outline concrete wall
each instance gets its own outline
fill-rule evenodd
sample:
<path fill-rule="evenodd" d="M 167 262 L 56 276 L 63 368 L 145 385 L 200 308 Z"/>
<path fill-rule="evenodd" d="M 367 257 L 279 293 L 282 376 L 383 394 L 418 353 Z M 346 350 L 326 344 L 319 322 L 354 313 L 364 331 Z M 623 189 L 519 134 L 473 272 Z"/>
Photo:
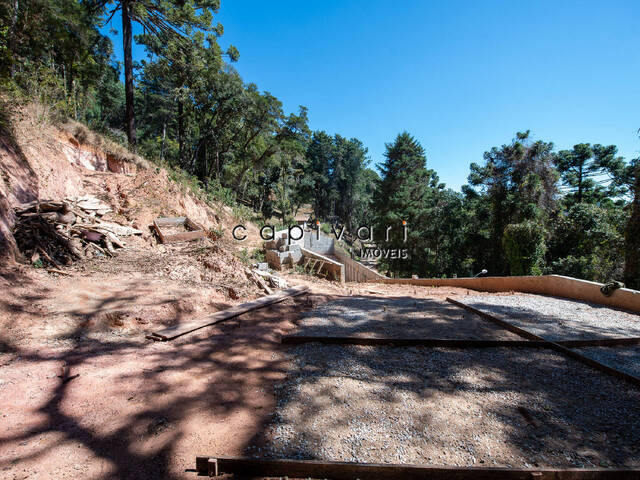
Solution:
<path fill-rule="evenodd" d="M 467 288 L 479 291 L 495 292 L 514 291 L 556 296 L 596 303 L 616 308 L 621 308 L 640 313 L 640 291 L 623 288 L 615 290 L 611 296 L 607 297 L 599 291 L 602 284 L 558 275 L 541 276 L 486 277 L 479 278 L 413 279 L 383 279 L 378 282 L 390 284 L 406 284 L 420 286 L 447 286 Z"/>
<path fill-rule="evenodd" d="M 334 239 L 331 237 L 326 235 L 321 232 L 318 239 L 317 236 L 317 232 L 312 230 L 313 231 L 305 231 L 304 240 L 304 248 L 315 252 L 324 255 L 329 255 L 334 253 Z"/>
<path fill-rule="evenodd" d="M 313 251 L 303 248 L 301 248 L 302 253 L 305 257 L 314 258 L 325 262 L 325 270 L 333 274 L 335 279 L 339 280 L 341 283 L 345 283 L 345 270 L 343 264 L 325 256 Z"/>
<path fill-rule="evenodd" d="M 348 282 L 360 282 L 364 283 L 373 282 L 379 282 L 388 278 L 352 259 L 349 254 L 343 251 L 339 248 L 335 248 L 333 255 L 344 265 L 345 273 L 345 280 Z"/>
<path fill-rule="evenodd" d="M 305 230 L 304 237 L 298 240 L 289 240 L 288 229 L 277 231 L 274 233 L 274 237 L 275 247 L 270 246 L 269 244 L 268 248 L 276 248 L 282 245 L 286 246 L 293 245 L 298 245 L 302 247 L 304 246 L 305 238 L 308 234 Z M 298 229 L 296 229 L 292 232 L 295 236 L 299 235 Z"/>

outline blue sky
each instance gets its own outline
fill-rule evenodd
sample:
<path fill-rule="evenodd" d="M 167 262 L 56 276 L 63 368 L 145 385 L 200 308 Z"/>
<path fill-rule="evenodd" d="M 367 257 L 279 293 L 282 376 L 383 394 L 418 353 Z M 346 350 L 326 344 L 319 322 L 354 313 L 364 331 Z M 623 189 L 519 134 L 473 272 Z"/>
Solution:
<path fill-rule="evenodd" d="M 295 111 L 300 104 L 309 108 L 310 128 L 358 138 L 367 146 L 373 164 L 383 161 L 384 145 L 405 129 L 417 138 L 426 150 L 428 167 L 435 169 L 447 186 L 457 189 L 466 182 L 470 162 L 481 163 L 484 150 L 510 142 L 515 132 L 530 129 L 535 138 L 552 141 L 560 150 L 582 142 L 618 145 L 620 154 L 628 159 L 640 155 L 640 142 L 637 131 L 640 126 L 640 29 L 636 28 L 640 12 L 640 2 L 566 2 L 531 1 L 527 2 L 327 1 L 264 1 L 224 0 L 217 19 L 226 29 L 220 42 L 223 47 L 233 44 L 241 51 L 236 67 L 246 82 L 252 82 L 281 99 L 287 111 Z M 120 36 L 113 36 L 118 60 L 123 56 Z M 143 50 L 135 49 L 134 56 L 143 58 Z M 118 17 L 112 25 L 121 31 Z"/>

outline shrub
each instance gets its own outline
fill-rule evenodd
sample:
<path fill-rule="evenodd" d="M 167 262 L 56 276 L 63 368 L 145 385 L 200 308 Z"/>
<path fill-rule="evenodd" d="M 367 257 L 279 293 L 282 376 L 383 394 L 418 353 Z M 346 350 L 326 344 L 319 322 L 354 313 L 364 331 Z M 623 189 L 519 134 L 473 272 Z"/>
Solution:
<path fill-rule="evenodd" d="M 539 275 L 543 274 L 544 259 L 546 248 L 544 240 L 544 231 L 540 225 L 531 221 L 527 221 L 517 224 L 508 224 L 504 231 L 502 241 L 506 257 L 509 265 L 511 275 Z"/>

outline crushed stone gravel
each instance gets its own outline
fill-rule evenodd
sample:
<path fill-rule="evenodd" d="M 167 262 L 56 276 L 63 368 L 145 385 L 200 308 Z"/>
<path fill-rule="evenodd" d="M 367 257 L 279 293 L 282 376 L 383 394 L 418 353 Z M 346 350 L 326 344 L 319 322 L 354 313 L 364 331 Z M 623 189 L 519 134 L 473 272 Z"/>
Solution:
<path fill-rule="evenodd" d="M 617 346 L 615 347 L 585 347 L 576 349 L 578 352 L 612 367 L 618 369 L 640 378 L 640 346 Z"/>
<path fill-rule="evenodd" d="M 493 339 L 515 340 L 520 337 L 447 302 L 443 299 L 433 298 L 422 298 L 348 297 L 329 302 L 303 315 L 299 323 L 298 335 L 349 336 L 353 335 L 364 336 L 379 336 L 404 338 Z"/>
<path fill-rule="evenodd" d="M 246 454 L 258 456 L 362 462 L 407 463 L 465 466 L 551 467 L 637 466 L 640 462 L 640 390 L 625 384 L 548 350 L 490 349 L 479 350 L 346 346 L 326 346 L 313 343 L 297 346 L 288 351 L 290 367 L 286 380 L 277 385 L 278 408 L 260 443 L 261 451 L 249 446 Z"/>
<path fill-rule="evenodd" d="M 279 406 L 267 428 L 245 452 L 254 456 L 360 462 L 430 464 L 434 465 L 576 468 L 640 466 L 640 390 L 550 350 L 509 348 L 465 349 L 347 346 L 308 343 L 289 348 L 285 353 L 286 377 L 274 387 Z M 351 297 L 329 302 L 305 314 L 299 322 L 296 334 L 309 335 L 514 339 L 519 337 L 448 303 L 441 298 L 399 298 Z M 631 336 L 640 336 L 638 315 L 584 303 L 535 295 L 519 294 L 515 295 L 464 295 L 464 302 L 507 318 L 513 323 L 552 340 Z M 637 373 L 639 347 L 579 349 L 597 358 L 626 365 L 627 371 Z"/>
<path fill-rule="evenodd" d="M 462 302 L 474 307 L 497 315 L 515 325 L 550 340 L 565 340 L 622 337 L 640 337 L 640 315 L 591 303 L 532 294 L 509 294 L 505 295 L 471 295 L 461 298 Z"/>

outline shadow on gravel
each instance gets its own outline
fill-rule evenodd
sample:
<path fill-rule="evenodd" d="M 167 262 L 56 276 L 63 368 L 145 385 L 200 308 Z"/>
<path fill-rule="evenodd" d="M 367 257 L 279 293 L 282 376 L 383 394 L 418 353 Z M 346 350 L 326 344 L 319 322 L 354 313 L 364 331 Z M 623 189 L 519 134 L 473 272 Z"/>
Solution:
<path fill-rule="evenodd" d="M 299 323 L 300 327 L 296 335 L 352 336 L 350 335 L 425 338 L 470 339 L 519 339 L 519 337 L 456 306 L 443 300 L 406 297 L 387 298 L 359 296 L 343 298 L 326 304 L 304 315 Z"/>
<path fill-rule="evenodd" d="M 311 343 L 292 347 L 289 352 L 291 362 L 286 380 L 278 384 L 278 409 L 269 427 L 255 437 L 247 450 L 248 454 L 280 457 L 370 462 L 412 463 L 488 466 L 497 465 L 520 467 L 565 467 L 640 466 L 640 390 L 546 349 L 449 349 L 323 345 Z M 444 315 L 446 328 L 456 330 L 455 323 L 471 321 L 456 307 L 430 300 L 417 300 L 422 313 L 411 322 L 429 322 L 415 330 L 398 318 L 412 311 L 413 299 L 351 298 L 329 303 L 305 315 L 296 334 L 347 335 L 380 332 L 388 333 L 389 322 L 397 323 L 404 336 L 441 330 L 435 318 Z"/>

